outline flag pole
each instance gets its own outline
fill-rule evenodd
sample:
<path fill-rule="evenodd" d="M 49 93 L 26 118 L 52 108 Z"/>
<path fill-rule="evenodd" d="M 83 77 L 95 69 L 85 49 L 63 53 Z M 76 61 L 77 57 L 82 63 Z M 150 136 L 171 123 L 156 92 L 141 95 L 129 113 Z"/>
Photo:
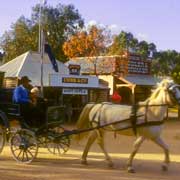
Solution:
<path fill-rule="evenodd" d="M 43 76 L 43 68 L 44 70 L 43 66 L 44 54 L 44 32 L 42 28 L 41 33 L 41 96 L 44 97 L 44 91 Z"/>
<path fill-rule="evenodd" d="M 40 1 L 39 19 L 39 50 L 41 57 L 41 71 L 40 69 L 41 74 L 40 78 L 41 86 L 41 96 L 44 97 L 44 92 L 43 77 L 43 68 L 44 52 L 44 32 L 42 18 L 42 8 L 44 8 L 45 2 L 44 0 L 43 3 L 43 7 Z"/>
<path fill-rule="evenodd" d="M 41 53 L 41 15 L 42 11 L 41 0 L 40 2 L 39 15 L 39 33 L 38 46 L 38 52 Z"/>

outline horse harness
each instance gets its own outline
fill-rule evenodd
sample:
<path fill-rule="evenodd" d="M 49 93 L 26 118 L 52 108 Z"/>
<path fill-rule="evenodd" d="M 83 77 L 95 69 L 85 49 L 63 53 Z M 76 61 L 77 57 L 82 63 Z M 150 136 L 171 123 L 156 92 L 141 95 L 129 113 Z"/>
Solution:
<path fill-rule="evenodd" d="M 148 121 L 147 112 L 148 112 L 148 108 L 152 106 L 158 106 L 156 107 L 164 106 L 168 106 L 168 104 L 161 104 L 155 105 L 157 104 L 148 105 L 149 101 L 146 101 L 148 102 L 144 105 L 142 105 L 134 104 L 132 107 L 131 114 L 129 119 L 124 119 L 126 120 L 130 120 L 134 134 L 137 135 L 137 129 L 138 127 L 153 126 L 160 125 L 164 123 L 164 121 L 167 117 L 160 121 Z M 97 129 L 103 128 L 107 126 L 106 125 L 102 127 L 100 124 L 100 121 L 102 113 L 103 106 L 107 104 L 112 105 L 112 103 L 104 102 L 106 103 L 101 103 L 100 107 L 98 109 L 95 114 L 94 113 L 91 123 L 91 127 L 94 124 L 96 124 Z M 138 116 L 137 113 L 137 111 L 139 107 L 145 107 L 145 114 L 143 115 Z M 137 123 L 138 117 L 141 117 L 139 116 L 144 116 L 144 123 L 138 124 Z M 107 125 L 108 126 L 115 124 L 121 123 L 123 120 L 115 122 L 114 122 Z M 97 116 L 97 114 L 98 115 L 98 119 Z M 99 116 L 98 114 L 99 113 Z"/>
<path fill-rule="evenodd" d="M 149 102 L 148 100 L 147 103 L 144 105 L 140 105 L 136 104 L 132 106 L 132 109 L 130 117 L 131 122 L 133 131 L 136 136 L 137 134 L 137 127 L 144 126 L 142 127 L 149 126 L 154 126 L 163 124 L 165 119 L 166 119 L 167 119 L 168 113 L 168 111 L 166 117 L 167 118 L 162 119 L 164 120 L 158 121 L 148 121 L 147 112 L 148 112 L 148 108 L 150 107 L 157 106 L 157 107 L 164 106 L 168 106 L 168 104 L 157 104 L 159 105 L 154 104 L 150 105 L 148 104 Z M 137 119 L 138 121 L 137 116 L 138 118 L 137 114 L 137 111 L 139 107 L 143 107 L 143 106 L 145 107 L 144 122 L 145 123 L 137 124 Z"/>

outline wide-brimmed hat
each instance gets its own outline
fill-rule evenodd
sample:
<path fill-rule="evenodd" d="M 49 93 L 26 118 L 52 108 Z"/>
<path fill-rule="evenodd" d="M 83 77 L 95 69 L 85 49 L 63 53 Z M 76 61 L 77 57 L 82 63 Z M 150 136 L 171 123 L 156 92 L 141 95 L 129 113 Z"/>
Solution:
<path fill-rule="evenodd" d="M 22 76 L 24 77 L 21 77 L 20 81 L 21 83 L 24 82 L 31 82 L 31 80 L 26 76 Z"/>

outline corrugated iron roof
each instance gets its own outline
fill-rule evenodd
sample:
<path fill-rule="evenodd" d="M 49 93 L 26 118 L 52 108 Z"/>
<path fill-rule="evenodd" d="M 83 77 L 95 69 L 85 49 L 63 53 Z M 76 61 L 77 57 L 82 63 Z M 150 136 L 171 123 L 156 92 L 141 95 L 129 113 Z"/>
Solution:
<path fill-rule="evenodd" d="M 131 83 L 131 84 L 142 85 L 153 86 L 155 85 L 162 80 L 162 79 L 149 75 L 126 75 L 128 76 L 121 78 L 123 77 L 119 78 L 119 79 L 123 81 L 123 79 Z"/>
<path fill-rule="evenodd" d="M 33 85 L 40 86 L 41 73 L 40 68 L 41 70 L 41 55 L 38 53 L 29 51 L 19 56 L 5 64 L 1 66 L 0 67 L 0 71 L 5 72 L 5 77 L 17 77 L 28 76 L 31 80 Z M 43 62 L 43 78 L 44 86 L 48 86 L 49 84 L 49 74 L 51 74 L 55 73 L 55 72 L 52 67 L 52 65 L 47 54 L 45 54 Z M 58 61 L 57 62 L 60 74 L 68 74 L 69 72 L 68 68 L 62 63 Z"/>

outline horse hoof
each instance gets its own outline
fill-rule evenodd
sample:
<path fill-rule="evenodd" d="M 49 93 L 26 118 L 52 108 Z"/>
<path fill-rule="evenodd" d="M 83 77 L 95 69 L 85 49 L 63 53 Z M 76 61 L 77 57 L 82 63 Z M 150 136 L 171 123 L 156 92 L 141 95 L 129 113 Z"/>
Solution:
<path fill-rule="evenodd" d="M 135 172 L 134 168 L 130 167 L 128 167 L 127 170 L 128 173 L 135 173 Z"/>
<path fill-rule="evenodd" d="M 164 172 L 168 171 L 168 165 L 164 164 L 162 165 L 162 169 Z"/>
<path fill-rule="evenodd" d="M 86 160 L 81 160 L 81 164 L 85 165 L 89 165 L 88 164 Z"/>

